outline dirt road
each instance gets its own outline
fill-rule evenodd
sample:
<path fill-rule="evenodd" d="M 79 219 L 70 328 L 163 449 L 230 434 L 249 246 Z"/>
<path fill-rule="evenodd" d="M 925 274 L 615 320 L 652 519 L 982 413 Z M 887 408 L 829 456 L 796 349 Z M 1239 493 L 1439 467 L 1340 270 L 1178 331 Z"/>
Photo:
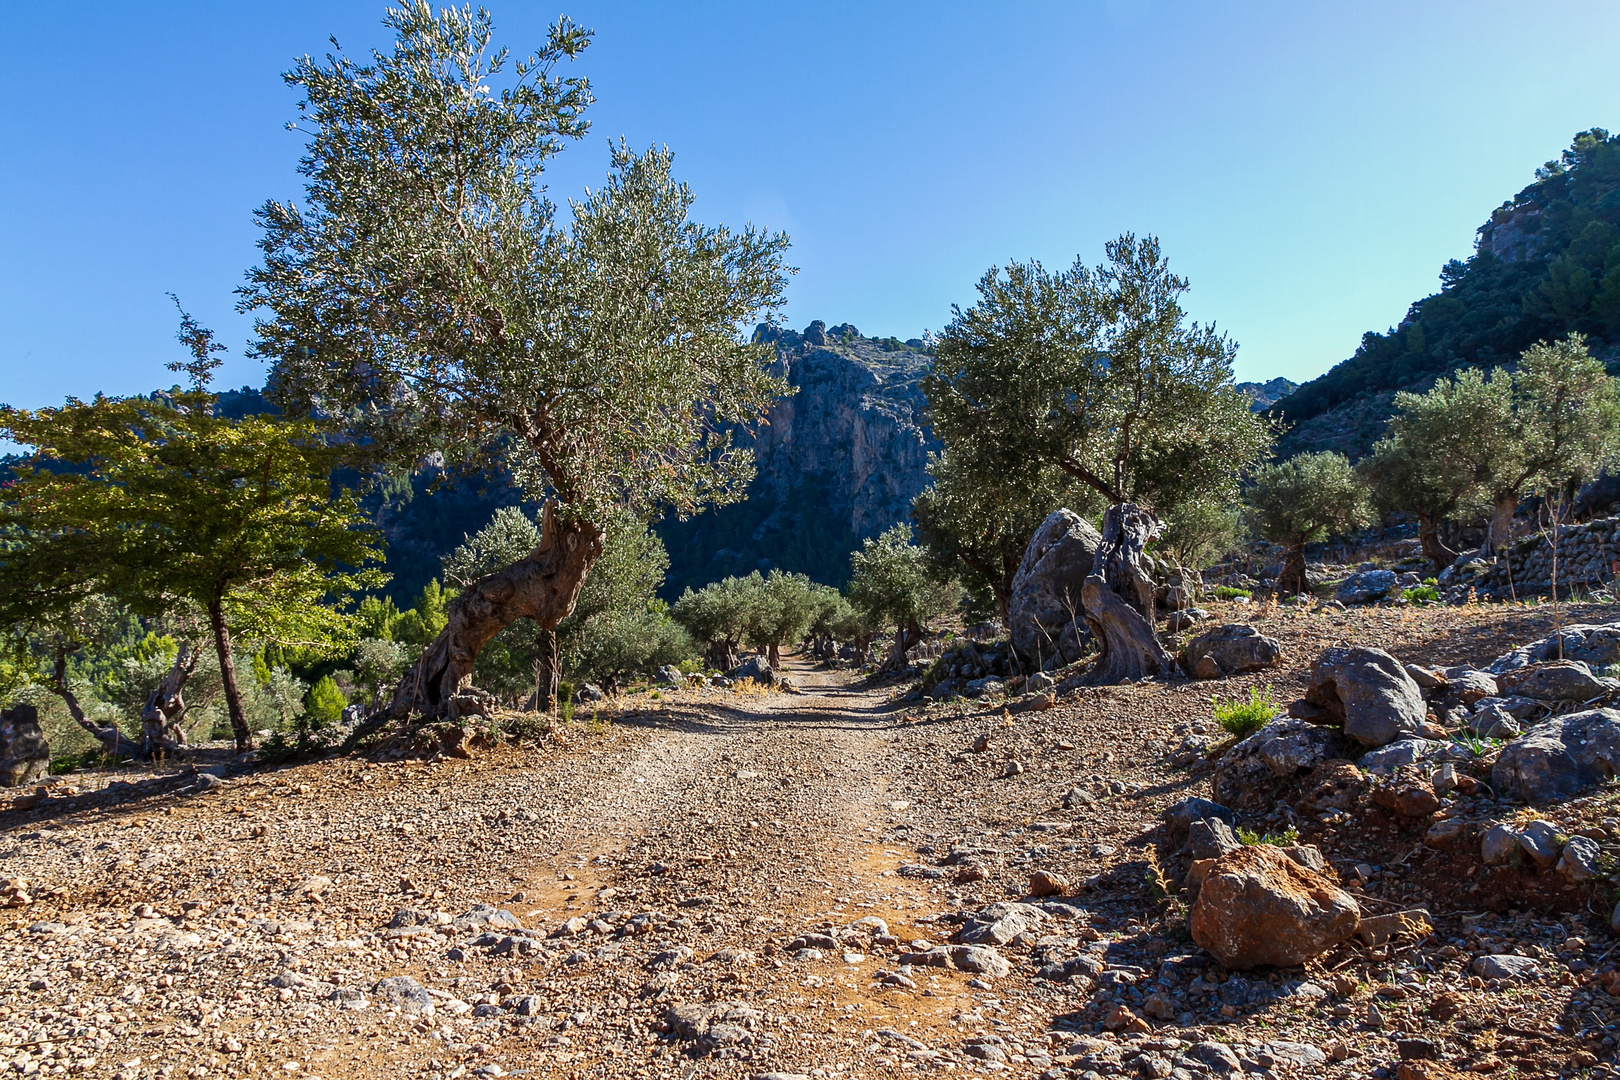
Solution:
<path fill-rule="evenodd" d="M 1424 857 L 1352 886 L 1369 912 L 1427 903 L 1440 929 L 1430 940 L 1370 950 L 1352 942 L 1301 972 L 1223 973 L 1187 938 L 1185 898 L 1161 867 L 1159 812 L 1185 794 L 1208 795 L 1209 716 L 1209 684 L 1168 682 L 1077 692 L 1048 712 L 1010 713 L 992 702 L 895 709 L 884 691 L 795 664 L 800 694 L 689 690 L 633 695 L 530 741 L 478 750 L 471 759 L 378 762 L 338 757 L 215 778 L 171 772 L 98 790 L 54 794 L 32 810 L 0 814 L 0 873 L 31 901 L 8 911 L 0 941 L 0 1063 L 21 1075 L 338 1077 L 886 1075 L 897 1071 L 1008 1070 L 1030 1076 L 1217 1074 L 1230 1067 L 1276 1074 L 1362 1075 L 1395 1059 L 1395 1039 L 1430 1038 L 1474 1062 L 1573 1067 L 1614 1053 L 1614 997 L 1595 990 L 1608 930 L 1577 912 L 1478 914 L 1487 898 L 1423 876 Z M 1264 627 L 1284 640 L 1288 668 L 1221 684 L 1234 697 L 1265 681 L 1286 701 L 1327 640 L 1398 641 L 1402 659 L 1451 661 L 1537 630 L 1466 613 L 1415 623 L 1407 614 L 1277 613 Z M 1345 874 L 1396 842 L 1423 846 L 1368 807 L 1334 829 L 1300 818 L 1303 833 Z M 1483 948 L 1542 956 L 1562 973 L 1529 987 L 1486 985 L 1467 966 Z M 1015 901 L 1019 929 L 949 944 L 999 911 Z M 1447 812 L 1465 823 L 1512 811 L 1482 800 L 1456 802 Z M 1065 878 L 1066 896 L 1027 897 L 1033 871 Z M 1572 815 L 1612 812 L 1617 790 Z M 1153 1029 L 1114 1033 L 1122 1011 Z M 1433 1004 L 1444 996 L 1459 1010 L 1442 1019 Z"/>

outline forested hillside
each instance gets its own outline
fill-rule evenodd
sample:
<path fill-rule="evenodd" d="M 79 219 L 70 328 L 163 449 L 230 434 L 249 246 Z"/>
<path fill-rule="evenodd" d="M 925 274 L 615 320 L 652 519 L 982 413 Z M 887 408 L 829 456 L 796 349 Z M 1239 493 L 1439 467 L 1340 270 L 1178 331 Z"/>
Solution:
<path fill-rule="evenodd" d="M 1367 332 L 1354 355 L 1276 404 L 1276 411 L 1294 428 L 1278 447 L 1285 454 L 1305 449 L 1335 448 L 1362 454 L 1382 429 L 1394 390 L 1418 387 L 1439 374 L 1464 366 L 1494 366 L 1508 362 L 1537 340 L 1551 340 L 1573 330 L 1587 334 L 1593 353 L 1613 359 L 1614 345 L 1620 341 L 1620 137 L 1595 128 L 1577 136 L 1569 150 L 1536 170 L 1536 180 L 1496 210 L 1478 231 L 1475 252 L 1465 261 L 1453 259 L 1440 270 L 1441 290 L 1413 303 L 1399 323 L 1383 333 Z"/>

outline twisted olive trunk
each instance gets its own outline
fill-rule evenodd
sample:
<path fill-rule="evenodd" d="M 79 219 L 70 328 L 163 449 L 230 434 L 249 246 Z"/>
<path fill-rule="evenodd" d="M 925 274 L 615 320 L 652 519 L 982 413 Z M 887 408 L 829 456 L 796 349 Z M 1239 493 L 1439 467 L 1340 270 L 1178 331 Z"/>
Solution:
<path fill-rule="evenodd" d="M 1499 551 L 1511 541 L 1512 521 L 1521 499 L 1516 491 L 1510 493 L 1498 493 L 1494 498 L 1485 539 L 1481 549 L 1481 554 L 1492 555 Z"/>
<path fill-rule="evenodd" d="M 162 683 L 149 695 L 142 713 L 143 737 L 143 752 L 148 755 L 159 750 L 167 752 L 186 742 L 185 732 L 181 725 L 188 707 L 183 698 L 183 690 L 194 672 L 201 652 L 189 642 L 182 642 L 175 660 Z"/>
<path fill-rule="evenodd" d="M 1305 541 L 1303 535 L 1299 535 L 1290 542 L 1282 570 L 1277 580 L 1277 592 L 1283 595 L 1296 595 L 1308 590 L 1307 566 L 1305 555 Z"/>
<path fill-rule="evenodd" d="M 1132 503 L 1115 503 L 1106 512 L 1092 572 L 1083 582 L 1081 598 L 1085 619 L 1101 647 L 1101 655 L 1085 679 L 1096 686 L 1138 680 L 1171 671 L 1174 663 L 1159 643 L 1155 633 L 1154 582 L 1148 569 L 1144 548 L 1163 527 L 1153 515 Z"/>
<path fill-rule="evenodd" d="M 915 623 L 909 623 L 897 627 L 889 652 L 875 672 L 878 674 L 900 671 L 907 666 L 907 652 L 923 640 L 924 635 L 921 627 Z"/>
<path fill-rule="evenodd" d="M 1437 515 L 1419 514 L 1419 534 L 1421 549 L 1425 557 L 1433 563 L 1437 573 L 1442 572 L 1456 561 L 1459 553 L 1451 549 L 1440 537 L 1440 519 Z"/>
<path fill-rule="evenodd" d="M 603 550 L 603 532 L 596 524 L 581 520 L 557 520 L 550 502 L 542 513 L 542 537 L 534 552 L 511 566 L 476 581 L 448 606 L 446 626 L 402 679 L 389 706 L 375 720 L 417 717 L 453 719 L 476 708 L 476 702 L 458 700 L 458 694 L 470 686 L 475 661 L 482 648 L 500 631 L 521 618 L 530 618 L 543 629 L 552 630 L 572 611 L 585 576 Z M 368 722 L 357 735 L 376 726 Z"/>

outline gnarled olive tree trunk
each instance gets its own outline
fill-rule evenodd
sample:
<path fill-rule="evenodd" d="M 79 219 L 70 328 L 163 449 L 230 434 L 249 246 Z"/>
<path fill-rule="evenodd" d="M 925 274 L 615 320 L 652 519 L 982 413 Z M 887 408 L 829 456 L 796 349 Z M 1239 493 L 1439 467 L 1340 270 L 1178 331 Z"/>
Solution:
<path fill-rule="evenodd" d="M 921 626 L 915 623 L 897 626 L 890 648 L 884 659 L 876 670 L 875 674 L 885 674 L 902 670 L 907 666 L 909 650 L 922 642 L 925 636 Z"/>
<path fill-rule="evenodd" d="M 476 656 L 492 637 L 520 618 L 530 618 L 543 629 L 552 630 L 571 613 L 586 575 L 603 550 L 603 532 L 595 523 L 579 520 L 558 520 L 549 501 L 542 512 L 542 535 L 539 545 L 525 559 L 476 581 L 447 607 L 447 624 L 402 679 L 390 704 L 373 720 L 421 717 L 454 719 L 477 708 L 477 703 L 459 695 L 470 686 Z"/>
<path fill-rule="evenodd" d="M 188 642 L 182 642 L 175 660 L 162 683 L 149 696 L 142 711 L 143 753 L 148 756 L 157 751 L 170 751 L 186 742 L 182 721 L 188 708 L 183 699 L 183 691 L 196 668 L 201 651 Z"/>
<path fill-rule="evenodd" d="M 1279 594 L 1286 596 L 1296 595 L 1308 591 L 1308 575 L 1305 554 L 1305 537 L 1301 535 L 1291 539 L 1286 553 L 1282 570 L 1277 579 L 1276 587 Z"/>
<path fill-rule="evenodd" d="M 1146 544 L 1162 531 L 1162 524 L 1152 514 L 1133 503 L 1112 504 L 1106 511 L 1092 570 L 1083 583 L 1081 599 L 1087 624 L 1101 645 L 1101 656 L 1086 677 L 1088 682 L 1099 685 L 1138 680 L 1172 670 L 1173 662 L 1155 637 L 1154 584 L 1144 552 Z"/>
<path fill-rule="evenodd" d="M 1512 522 L 1520 501 L 1518 492 L 1499 493 L 1494 496 L 1486 533 L 1480 552 L 1486 555 L 1494 555 L 1510 542 L 1512 531 Z"/>
<path fill-rule="evenodd" d="M 1437 574 L 1455 563 L 1459 553 L 1451 548 L 1441 537 L 1440 532 L 1441 519 L 1436 515 L 1419 513 L 1419 534 L 1421 549 L 1425 557 L 1429 559 L 1434 566 Z"/>

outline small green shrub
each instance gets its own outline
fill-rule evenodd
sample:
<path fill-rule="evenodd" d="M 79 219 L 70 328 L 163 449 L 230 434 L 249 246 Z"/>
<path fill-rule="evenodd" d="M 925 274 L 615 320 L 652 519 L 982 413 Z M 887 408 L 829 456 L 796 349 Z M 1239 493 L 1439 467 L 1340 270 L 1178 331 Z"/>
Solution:
<path fill-rule="evenodd" d="M 347 699 L 333 678 L 329 675 L 323 677 L 311 687 L 304 701 L 307 714 L 317 727 L 338 721 L 348 703 Z"/>
<path fill-rule="evenodd" d="M 1279 715 L 1280 709 L 1272 697 L 1272 686 L 1256 687 L 1250 689 L 1248 700 L 1236 699 L 1223 702 L 1218 696 L 1211 699 L 1214 718 L 1221 728 L 1240 739 L 1244 738 L 1259 730 Z"/>
<path fill-rule="evenodd" d="M 1440 599 L 1440 594 L 1438 588 L 1432 585 L 1423 585 L 1403 590 L 1401 595 L 1410 602 L 1419 603 L 1437 603 Z"/>
<path fill-rule="evenodd" d="M 1265 845 L 1280 847 L 1290 847 L 1298 841 L 1298 829 L 1291 826 L 1279 833 L 1260 834 L 1240 825 L 1235 831 L 1238 840 L 1246 846 Z"/>
<path fill-rule="evenodd" d="M 1222 600 L 1231 600 L 1239 598 L 1252 598 L 1252 591 L 1229 586 L 1217 586 L 1213 591 L 1216 598 Z"/>

